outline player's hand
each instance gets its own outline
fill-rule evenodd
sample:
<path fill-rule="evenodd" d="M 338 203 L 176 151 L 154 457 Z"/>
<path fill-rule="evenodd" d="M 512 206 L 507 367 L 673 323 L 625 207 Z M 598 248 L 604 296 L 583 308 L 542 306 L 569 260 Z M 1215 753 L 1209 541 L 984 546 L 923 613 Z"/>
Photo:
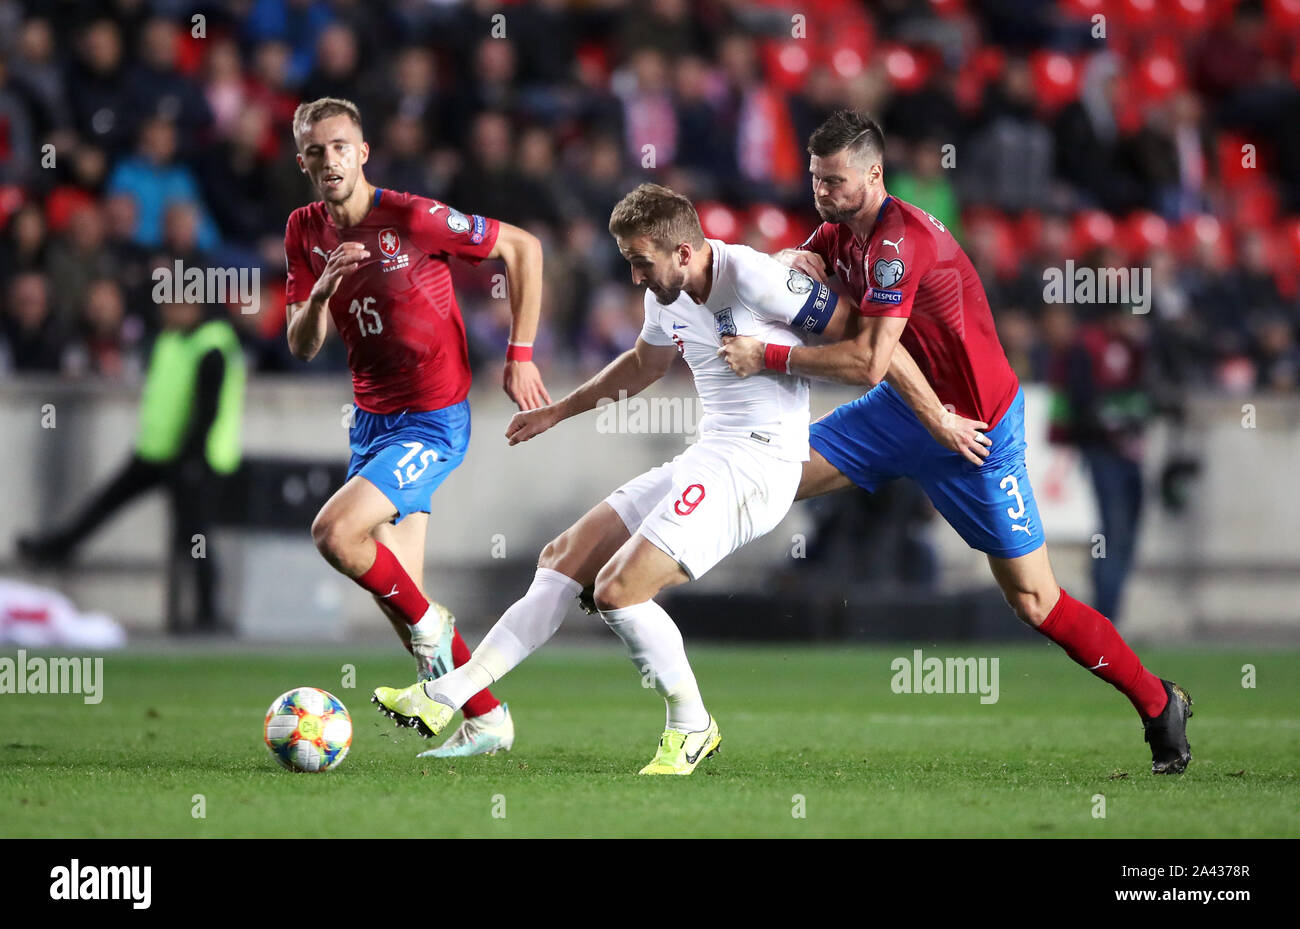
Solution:
<path fill-rule="evenodd" d="M 764 343 L 752 337 L 746 336 L 723 336 L 723 345 L 717 352 L 736 375 L 741 379 L 764 372 Z"/>
<path fill-rule="evenodd" d="M 508 440 L 508 444 L 512 446 L 528 440 L 544 432 L 560 421 L 561 418 L 557 404 L 549 404 L 540 408 L 518 412 L 512 418 L 505 433 Z"/>
<path fill-rule="evenodd" d="M 532 361 L 506 361 L 503 378 L 503 387 L 508 396 L 524 411 L 537 409 L 551 403 L 551 399 L 543 383 L 539 370 Z"/>
<path fill-rule="evenodd" d="M 796 249 L 790 263 L 790 267 L 803 273 L 819 283 L 827 284 L 827 277 L 825 263 L 821 256 L 813 252 Z"/>
<path fill-rule="evenodd" d="M 943 446 L 962 455 L 969 461 L 980 466 L 990 453 L 991 441 L 983 431 L 988 429 L 987 424 L 976 420 L 967 419 L 952 411 L 947 410 L 929 430 L 934 438 Z"/>
<path fill-rule="evenodd" d="M 330 254 L 323 271 L 313 287 L 311 298 L 318 301 L 328 301 L 337 290 L 342 278 L 356 271 L 361 262 L 371 256 L 365 246 L 358 242 L 343 242 Z"/>

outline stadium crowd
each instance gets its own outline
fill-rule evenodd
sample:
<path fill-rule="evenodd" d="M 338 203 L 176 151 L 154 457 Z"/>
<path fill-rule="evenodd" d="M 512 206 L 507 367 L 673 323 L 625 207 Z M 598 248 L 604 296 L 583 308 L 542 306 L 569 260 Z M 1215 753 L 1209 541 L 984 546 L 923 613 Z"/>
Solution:
<path fill-rule="evenodd" d="M 334 372 L 346 367 L 337 338 L 310 367 L 293 360 L 283 338 L 284 219 L 314 194 L 296 168 L 289 120 L 299 100 L 334 94 L 359 103 L 372 149 L 366 175 L 377 185 L 412 191 L 524 226 L 543 239 L 548 269 L 539 363 L 589 372 L 632 343 L 640 327 L 641 299 L 604 228 L 613 203 L 640 179 L 657 179 L 695 198 L 708 233 L 768 250 L 799 243 L 815 225 L 803 146 L 811 129 L 839 106 L 876 114 L 887 132 L 886 186 L 949 224 L 980 270 L 1012 362 L 1024 380 L 1048 380 L 1080 326 L 1101 325 L 1097 307 L 1045 303 L 1043 269 L 1079 265 L 1151 268 L 1150 312 L 1127 323 L 1126 336 L 1145 345 L 1150 378 L 1167 387 L 1295 390 L 1300 370 L 1300 6 L 1289 0 L 906 0 L 743 3 L 719 0 L 362 3 L 358 0 L 227 0 L 193 7 L 170 0 L 0 2 L 0 370 L 137 379 L 159 319 L 150 273 L 157 266 L 259 267 L 263 292 L 256 313 L 228 308 L 254 372 Z M 492 265 L 456 269 L 475 365 L 501 357 L 509 319 L 505 300 L 492 299 Z"/>

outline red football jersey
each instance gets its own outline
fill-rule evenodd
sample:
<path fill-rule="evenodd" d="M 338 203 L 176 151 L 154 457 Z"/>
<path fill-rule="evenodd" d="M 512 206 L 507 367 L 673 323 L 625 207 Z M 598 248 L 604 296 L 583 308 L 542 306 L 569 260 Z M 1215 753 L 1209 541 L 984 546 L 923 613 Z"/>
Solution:
<path fill-rule="evenodd" d="M 972 263 L 944 225 L 922 209 L 892 197 L 886 197 L 867 240 L 859 242 L 846 224 L 822 223 L 800 248 L 820 254 L 829 272 L 840 276 L 863 316 L 895 316 L 910 319 L 899 340 L 913 356 L 941 401 L 960 414 L 995 426 L 1016 396 L 1020 384 L 999 342 L 985 292 Z"/>
<path fill-rule="evenodd" d="M 346 346 L 357 407 L 374 413 L 439 410 L 466 398 L 471 382 L 465 328 L 453 289 L 448 258 L 454 256 L 477 264 L 492 251 L 500 228 L 496 220 L 466 215 L 439 201 L 377 187 L 373 206 L 360 224 L 340 231 L 320 200 L 295 210 L 288 219 L 285 238 L 287 268 L 286 303 L 306 301 L 331 252 L 343 241 L 361 242 L 371 255 L 343 279 L 329 303 L 331 317 Z"/>

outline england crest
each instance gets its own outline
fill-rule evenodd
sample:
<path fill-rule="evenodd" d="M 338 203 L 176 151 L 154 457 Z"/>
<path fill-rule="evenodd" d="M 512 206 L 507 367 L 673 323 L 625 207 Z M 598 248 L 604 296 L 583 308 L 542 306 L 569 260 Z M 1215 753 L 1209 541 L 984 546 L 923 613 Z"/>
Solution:
<path fill-rule="evenodd" d="M 726 307 L 715 315 L 717 333 L 719 337 L 737 335 L 737 330 L 735 324 L 731 307 Z"/>

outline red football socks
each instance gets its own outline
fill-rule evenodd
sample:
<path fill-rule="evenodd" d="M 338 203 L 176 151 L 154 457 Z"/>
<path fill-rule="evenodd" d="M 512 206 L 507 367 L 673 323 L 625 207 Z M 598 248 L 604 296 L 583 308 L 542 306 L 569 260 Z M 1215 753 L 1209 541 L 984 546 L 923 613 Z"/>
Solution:
<path fill-rule="evenodd" d="M 384 600 L 401 615 L 409 625 L 416 625 L 429 608 L 429 603 L 419 590 L 416 584 L 388 548 L 376 541 L 376 556 L 373 564 L 365 573 L 355 579 L 358 584 L 376 596 Z"/>
<path fill-rule="evenodd" d="M 461 708 L 463 715 L 467 718 L 482 716 L 496 708 L 500 703 L 486 687 L 469 699 Z M 457 629 L 453 637 L 452 650 L 453 664 L 457 669 L 470 660 L 471 652 Z"/>
<path fill-rule="evenodd" d="M 1164 710 L 1168 698 L 1160 679 L 1144 668 L 1140 660 L 1107 618 L 1091 607 L 1073 598 L 1062 588 L 1058 602 L 1038 630 L 1064 649 L 1073 660 L 1116 688 L 1128 698 L 1140 714 L 1146 717 L 1156 716 Z"/>

